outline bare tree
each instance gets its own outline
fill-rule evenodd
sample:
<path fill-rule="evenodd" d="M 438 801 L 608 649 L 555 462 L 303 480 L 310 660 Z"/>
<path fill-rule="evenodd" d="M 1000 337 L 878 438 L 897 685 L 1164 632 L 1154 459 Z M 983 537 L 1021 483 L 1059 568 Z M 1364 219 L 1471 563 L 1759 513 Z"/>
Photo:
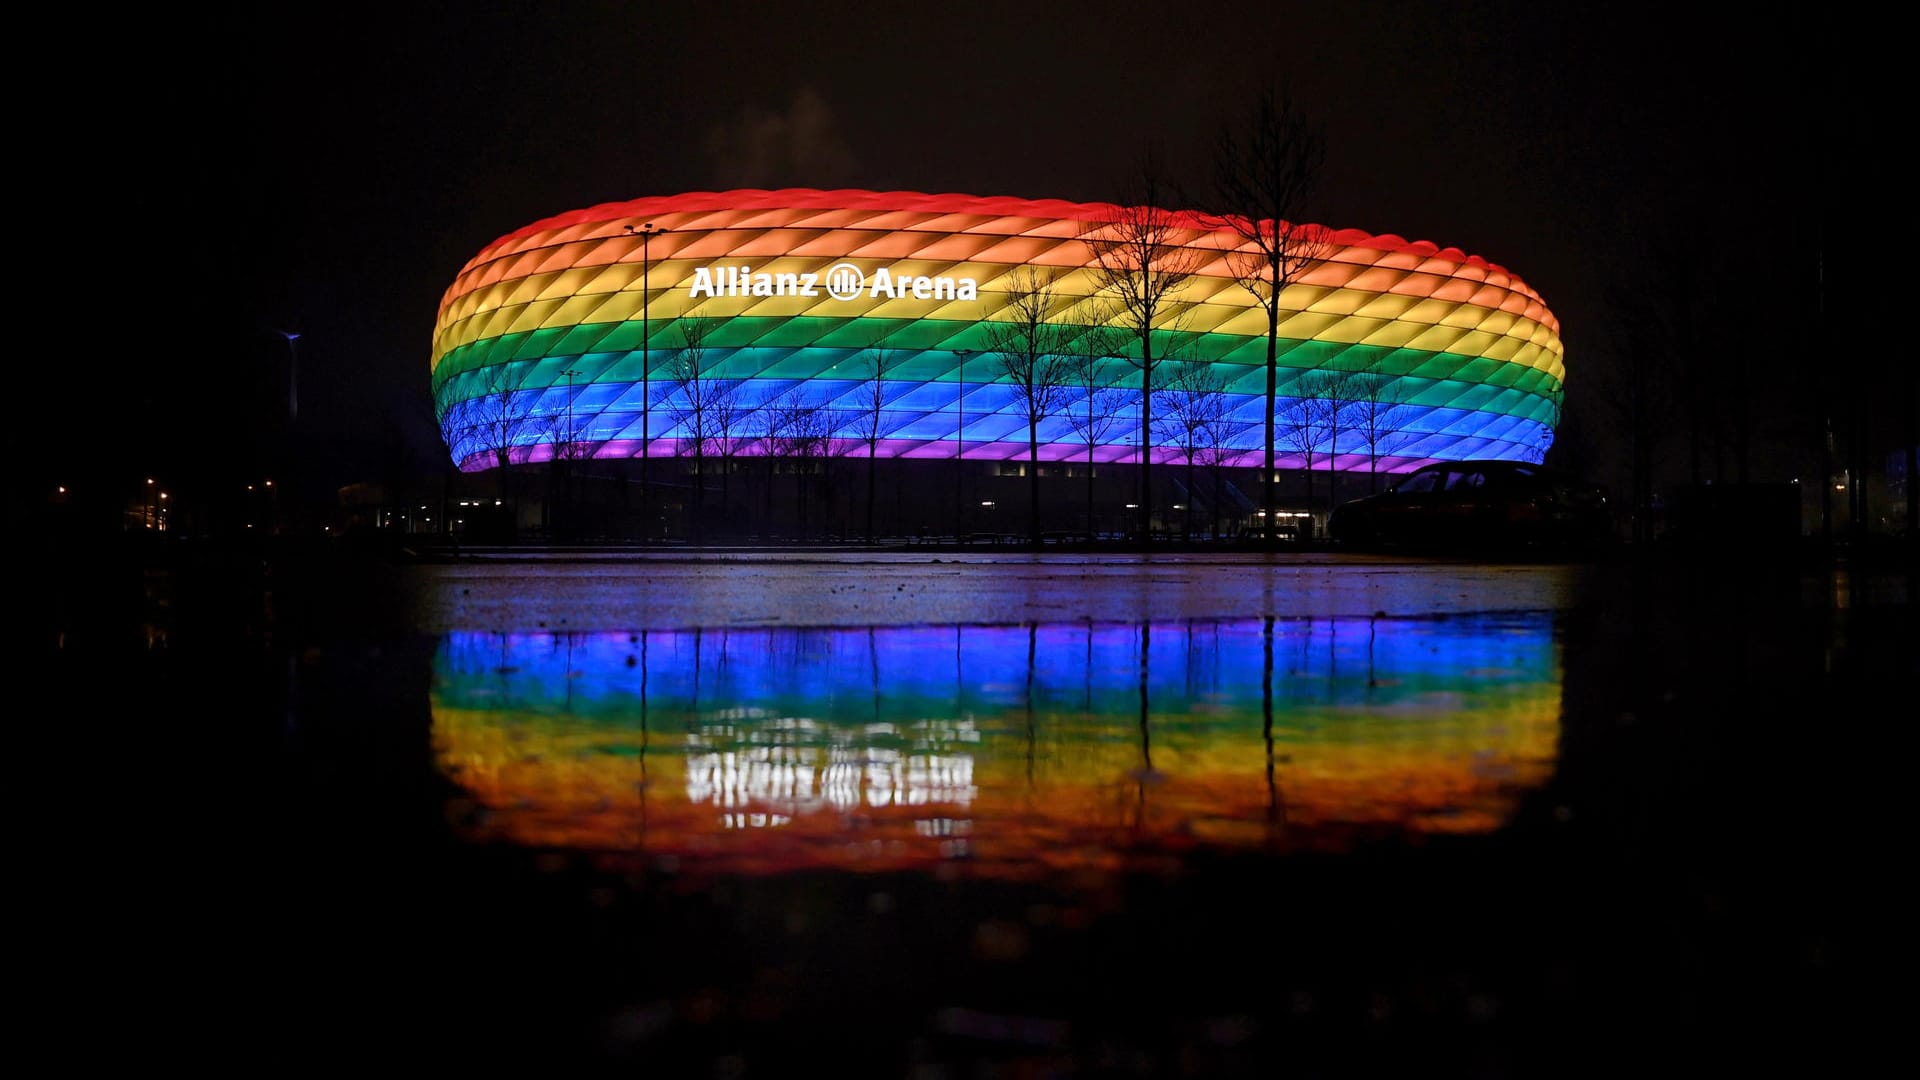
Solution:
<path fill-rule="evenodd" d="M 740 450 L 750 440 L 745 437 L 749 428 L 748 419 L 755 407 L 747 400 L 744 380 L 731 379 L 726 390 L 714 397 L 711 409 L 712 451 L 719 459 L 722 484 L 722 515 L 731 514 L 730 484 Z"/>
<path fill-rule="evenodd" d="M 743 441 L 748 449 L 756 453 L 764 467 L 762 471 L 760 530 L 763 536 L 771 535 L 774 478 L 779 462 L 778 454 L 785 412 L 780 404 L 784 397 L 795 392 L 790 383 L 786 389 L 762 387 L 755 402 L 743 419 L 745 434 Z"/>
<path fill-rule="evenodd" d="M 690 517 L 693 535 L 699 538 L 704 507 L 705 462 L 708 456 L 719 451 L 721 411 L 738 395 L 739 380 L 720 377 L 708 360 L 708 342 L 715 323 L 708 318 L 680 318 L 676 323 L 682 335 L 682 344 L 667 364 L 666 408 L 679 432 L 681 453 L 691 452 L 694 463 L 694 494 Z"/>
<path fill-rule="evenodd" d="M 1412 389 L 1404 379 L 1386 374 L 1376 366 L 1352 375 L 1352 429 L 1365 447 L 1369 458 L 1369 494 L 1378 492 L 1378 462 L 1381 457 L 1391 455 L 1412 441 L 1415 436 L 1403 428 L 1416 411 L 1406 404 L 1412 395 Z"/>
<path fill-rule="evenodd" d="M 1324 458 L 1328 468 L 1328 513 L 1332 510 L 1336 492 L 1334 474 L 1341 434 L 1350 429 L 1354 422 L 1355 372 L 1335 365 L 1300 372 L 1288 386 L 1292 400 L 1281 411 L 1277 427 L 1277 434 L 1281 447 L 1300 456 L 1305 473 L 1307 506 L 1312 507 L 1314 500 L 1314 462 Z M 1308 537 L 1313 532 L 1309 518 Z"/>
<path fill-rule="evenodd" d="M 1221 534 L 1221 510 L 1223 505 L 1224 471 L 1228 463 L 1237 459 L 1245 452 L 1240 442 L 1253 425 L 1235 415 L 1232 397 L 1225 394 L 1223 387 L 1221 407 L 1207 410 L 1199 436 L 1199 461 L 1209 472 L 1212 490 L 1210 534 L 1217 539 Z"/>
<path fill-rule="evenodd" d="M 1213 364 L 1190 362 L 1172 365 L 1161 386 L 1155 392 L 1163 441 L 1175 446 L 1184 462 L 1187 496 L 1183 521 L 1183 539 L 1192 540 L 1193 504 L 1196 491 L 1195 470 L 1218 421 L 1228 411 L 1229 403 L 1225 390 L 1229 374 Z"/>
<path fill-rule="evenodd" d="M 766 422 L 771 456 L 788 461 L 794 470 L 797 526 L 804 535 L 808 527 L 807 481 L 814 471 L 813 462 L 827 454 L 832 431 L 829 413 L 808 397 L 802 387 L 795 386 L 774 397 L 763 409 L 769 413 Z"/>
<path fill-rule="evenodd" d="M 1130 392 L 1122 385 L 1126 372 L 1124 362 L 1112 356 L 1118 336 L 1106 322 L 1102 311 L 1095 307 L 1077 327 L 1079 331 L 1070 344 L 1068 379 L 1072 396 L 1063 409 L 1075 439 L 1086 446 L 1086 532 L 1089 543 L 1095 539 L 1094 520 L 1094 457 L 1097 446 L 1106 440 L 1118 424 Z"/>
<path fill-rule="evenodd" d="M 868 378 L 852 393 L 855 407 L 850 429 L 858 443 L 864 444 L 867 459 L 865 523 L 866 538 L 871 543 L 876 539 L 875 520 L 877 454 L 878 442 L 898 427 L 902 420 L 887 410 L 888 377 L 904 358 L 898 350 L 882 345 L 883 335 L 867 349 L 865 362 Z"/>
<path fill-rule="evenodd" d="M 1125 205 L 1113 207 L 1107 221 L 1096 223 L 1084 237 L 1094 259 L 1092 270 L 1097 288 L 1111 299 L 1119 323 L 1133 339 L 1139 353 L 1135 364 L 1140 373 L 1141 436 L 1142 440 L 1139 528 L 1142 538 L 1151 538 L 1152 498 L 1151 398 L 1156 376 L 1155 334 L 1183 309 L 1176 296 L 1200 263 L 1203 252 L 1187 245 L 1176 213 L 1158 207 L 1166 187 L 1156 162 L 1149 156 Z"/>
<path fill-rule="evenodd" d="M 542 440 L 552 446 L 548 474 L 548 526 L 557 532 L 571 536 L 576 527 L 576 462 L 590 456 L 591 440 L 583 435 L 591 418 L 573 408 L 579 392 L 585 386 L 575 387 L 572 373 L 562 373 L 568 375 L 564 386 L 551 388 L 562 396 L 557 403 L 541 407 L 548 414 L 540 420 Z"/>
<path fill-rule="evenodd" d="M 801 405 L 788 426 L 787 439 L 798 466 L 796 486 L 801 496 L 801 526 L 803 535 L 809 530 L 809 508 L 813 501 L 824 497 L 830 509 L 832 489 L 832 439 L 840 418 L 837 412 L 814 401 Z"/>
<path fill-rule="evenodd" d="M 1326 425 L 1327 398 L 1320 393 L 1316 384 L 1324 376 L 1318 369 L 1298 373 L 1289 385 L 1289 397 L 1281 409 L 1276 422 L 1276 437 L 1281 448 L 1300 458 L 1306 479 L 1306 503 L 1310 508 L 1313 504 L 1314 483 L 1313 468 Z M 1264 510 L 1269 531 L 1275 529 L 1276 510 Z M 1311 517 L 1307 531 L 1311 534 Z"/>
<path fill-rule="evenodd" d="M 464 408 L 461 427 L 471 440 L 463 457 L 477 452 L 492 455 L 496 466 L 504 470 L 512 463 L 512 450 L 538 441 L 544 422 L 536 413 L 542 391 L 526 388 L 525 384 L 533 369 L 532 362 L 514 362 L 488 366 L 473 373 L 458 386 Z M 454 382 L 443 385 L 443 393 L 454 393 Z"/>
<path fill-rule="evenodd" d="M 1004 318 L 984 323 L 986 348 L 1015 390 L 1015 405 L 1028 426 L 1029 538 L 1034 545 L 1041 543 L 1040 492 L 1037 431 L 1041 422 L 1057 413 L 1070 397 L 1073 327 L 1056 319 L 1062 302 L 1055 289 L 1056 274 L 1025 265 L 1012 271 L 1006 284 Z"/>
<path fill-rule="evenodd" d="M 813 472 L 818 498 L 823 502 L 826 516 L 823 520 L 831 534 L 834 523 L 839 523 L 838 539 L 843 541 L 849 538 L 851 531 L 848 517 L 852 509 L 850 497 L 845 513 L 836 513 L 839 482 L 842 472 L 838 465 L 839 459 L 849 456 L 861 447 L 857 429 L 863 411 L 853 406 L 829 406 L 822 403 L 818 409 L 818 426 L 821 432 L 818 452 L 813 456 L 816 463 Z"/>
<path fill-rule="evenodd" d="M 1277 513 L 1275 456 L 1278 434 L 1278 348 L 1281 299 L 1287 288 L 1329 255 L 1333 245 L 1329 230 L 1298 221 L 1324 162 L 1325 140 L 1319 126 L 1309 123 L 1290 95 L 1267 89 L 1238 130 L 1223 126 L 1215 147 L 1215 194 L 1224 215 L 1223 224 L 1240 242 L 1227 261 L 1237 281 L 1254 296 L 1267 318 L 1264 473 L 1262 502 L 1270 538 Z"/>
<path fill-rule="evenodd" d="M 524 387 L 534 365 L 530 362 L 515 362 L 488 366 L 440 382 L 435 389 L 436 414 L 444 438 L 450 437 L 449 451 L 457 463 L 478 454 L 492 457 L 502 498 L 512 501 L 512 454 L 515 448 L 539 441 L 543 420 L 535 413 L 542 392 Z"/>
<path fill-rule="evenodd" d="M 472 399 L 456 398 L 445 383 L 434 387 L 434 408 L 436 423 L 450 459 L 457 469 L 466 457 L 477 450 L 477 436 Z"/>
<path fill-rule="evenodd" d="M 1359 372 L 1336 361 L 1322 368 L 1323 376 L 1316 384 L 1325 401 L 1321 413 L 1328 445 L 1327 509 L 1329 521 L 1337 504 L 1338 494 L 1340 438 L 1355 425 L 1355 408 L 1359 386 L 1356 377 Z"/>
<path fill-rule="evenodd" d="M 444 474 L 441 481 L 441 506 L 440 513 L 443 523 L 450 522 L 447 503 L 453 485 L 460 471 L 459 449 L 470 439 L 470 427 L 464 403 L 447 400 L 440 386 L 435 385 L 433 395 L 435 419 L 443 442 L 449 453 L 440 464 L 440 469 Z M 390 478 L 388 489 L 390 498 L 397 498 L 397 487 Z"/>

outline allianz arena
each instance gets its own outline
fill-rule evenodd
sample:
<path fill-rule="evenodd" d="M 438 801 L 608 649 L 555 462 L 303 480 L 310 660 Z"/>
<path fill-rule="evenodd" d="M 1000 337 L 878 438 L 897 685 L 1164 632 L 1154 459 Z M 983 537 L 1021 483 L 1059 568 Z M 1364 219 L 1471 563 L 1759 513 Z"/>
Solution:
<path fill-rule="evenodd" d="M 1089 235 L 1115 217 L 1113 205 L 949 194 L 795 189 L 689 193 L 606 204 L 537 221 L 488 244 L 463 267 L 438 307 L 431 366 L 435 402 L 454 461 L 467 471 L 568 455 L 603 459 L 685 456 L 694 443 L 669 375 L 693 321 L 704 327 L 697 369 L 727 383 L 739 415 L 723 449 L 702 444 L 705 454 L 780 454 L 753 412 L 800 399 L 830 420 L 829 453 L 866 456 L 877 402 L 877 457 L 1026 461 L 1030 446 L 1019 396 L 992 355 L 988 324 L 1005 317 L 1017 270 L 1031 266 L 1054 279 L 1059 320 L 1108 319 Z M 1399 472 L 1441 459 L 1541 460 L 1557 424 L 1564 367 L 1558 324 L 1537 293 L 1503 267 L 1453 248 L 1349 229 L 1331 232 L 1327 254 L 1281 294 L 1277 415 L 1298 405 L 1313 372 L 1368 371 L 1392 403 L 1390 437 L 1365 442 L 1334 427 L 1322 446 L 1276 440 L 1276 467 Z M 1213 365 L 1235 426 L 1218 464 L 1256 467 L 1263 457 L 1267 317 L 1253 295 L 1234 280 L 1229 256 L 1243 244 L 1234 230 L 1195 212 L 1170 214 L 1178 244 L 1193 250 L 1194 271 L 1175 292 L 1154 350 L 1175 365 Z M 1109 363 L 1136 403 L 1093 440 L 1093 462 L 1137 462 L 1145 442 L 1155 463 L 1180 460 L 1181 448 L 1155 424 L 1138 424 L 1138 343 L 1123 336 Z M 1040 461 L 1089 461 L 1088 439 L 1070 425 L 1074 390 L 1038 428 Z M 877 396 L 869 356 L 878 348 L 890 359 Z M 449 424 L 458 415 L 494 422 Z"/>

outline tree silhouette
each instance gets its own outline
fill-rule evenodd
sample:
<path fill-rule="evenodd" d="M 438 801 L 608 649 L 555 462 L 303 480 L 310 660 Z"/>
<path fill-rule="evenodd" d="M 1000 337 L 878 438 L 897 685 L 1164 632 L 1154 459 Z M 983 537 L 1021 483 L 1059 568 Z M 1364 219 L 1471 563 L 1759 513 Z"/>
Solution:
<path fill-rule="evenodd" d="M 1317 125 L 1309 123 L 1290 95 L 1269 88 L 1261 95 L 1238 129 L 1224 125 L 1217 138 L 1214 156 L 1215 192 L 1225 229 L 1239 242 L 1228 255 L 1228 266 L 1240 285 L 1252 294 L 1267 318 L 1263 501 L 1269 540 L 1277 514 L 1275 456 L 1282 421 L 1278 414 L 1278 350 L 1281 301 L 1285 290 L 1326 257 L 1333 246 L 1328 229 L 1298 221 L 1324 162 L 1325 138 Z"/>
<path fill-rule="evenodd" d="M 1306 502 L 1310 511 L 1314 501 L 1314 462 L 1323 458 L 1328 462 L 1328 512 L 1332 511 L 1335 492 L 1333 468 L 1341 434 L 1349 429 L 1354 422 L 1353 411 L 1356 399 L 1356 372 L 1335 365 L 1300 372 L 1289 385 L 1290 402 L 1282 409 L 1277 426 L 1277 436 L 1282 447 L 1300 457 L 1306 480 Z M 1309 517 L 1308 536 L 1314 531 Z"/>
<path fill-rule="evenodd" d="M 1369 494 L 1378 492 L 1378 462 L 1381 457 L 1391 455 L 1413 440 L 1414 435 L 1401 427 L 1412 418 L 1414 410 L 1406 404 L 1414 392 L 1406 381 L 1373 368 L 1352 375 L 1352 429 L 1365 447 L 1369 458 Z"/>
<path fill-rule="evenodd" d="M 476 455 L 490 456 L 497 471 L 500 497 L 511 502 L 513 498 L 511 465 L 514 448 L 531 444 L 540 437 L 544 419 L 536 415 L 541 391 L 524 387 L 535 366 L 531 362 L 521 361 L 488 366 L 440 381 L 434 391 L 436 418 L 453 460 L 461 464 Z"/>
<path fill-rule="evenodd" d="M 1005 318 L 983 323 L 987 350 L 995 359 L 998 368 L 1015 389 L 1015 405 L 1028 427 L 1029 541 L 1037 545 L 1041 540 L 1037 426 L 1065 405 L 1071 390 L 1073 327 L 1055 320 L 1062 301 L 1055 289 L 1055 274 L 1029 266 L 1015 269 L 1007 280 Z"/>
<path fill-rule="evenodd" d="M 882 344 L 883 335 L 865 350 L 867 378 L 853 393 L 855 408 L 850 429 L 866 451 L 866 537 L 870 543 L 876 538 L 875 518 L 877 443 L 900 425 L 899 418 L 887 411 L 888 377 L 904 358 L 899 351 Z"/>
<path fill-rule="evenodd" d="M 1187 495 L 1183 520 L 1183 538 L 1190 540 L 1192 536 L 1195 470 L 1210 441 L 1218 435 L 1217 424 L 1231 407 L 1226 388 L 1230 380 L 1229 372 L 1210 364 L 1189 362 L 1174 365 L 1156 392 L 1162 441 L 1175 447 L 1184 463 Z"/>
<path fill-rule="evenodd" d="M 728 410 L 739 391 L 739 380 L 720 377 L 708 358 L 707 344 L 715 324 L 712 319 L 685 317 L 676 321 L 683 343 L 668 362 L 665 404 L 676 429 L 681 432 L 678 440 L 681 454 L 690 453 L 694 463 L 694 488 L 689 520 L 695 540 L 701 538 L 704 507 L 705 463 L 709 455 L 720 451 L 722 412 Z"/>
<path fill-rule="evenodd" d="M 1063 409 L 1074 438 L 1086 446 L 1086 530 L 1088 542 L 1094 541 L 1094 457 L 1097 446 L 1105 441 L 1117 425 L 1130 393 L 1122 384 L 1127 372 L 1125 362 L 1113 356 L 1120 335 L 1106 322 L 1105 312 L 1097 306 L 1087 310 L 1071 342 L 1067 376 L 1072 396 Z"/>
<path fill-rule="evenodd" d="M 1187 245 L 1186 229 L 1174 213 L 1159 207 L 1166 186 L 1157 163 L 1149 155 L 1123 205 L 1113 207 L 1105 220 L 1094 224 L 1083 237 L 1093 256 L 1093 275 L 1098 290 L 1110 299 L 1117 322 L 1127 331 L 1138 354 L 1133 360 L 1140 374 L 1141 492 L 1138 529 L 1143 538 L 1151 538 L 1153 490 L 1152 486 L 1151 401 L 1160 356 L 1155 353 L 1155 336 L 1183 310 L 1177 295 L 1201 262 L 1202 251 Z"/>

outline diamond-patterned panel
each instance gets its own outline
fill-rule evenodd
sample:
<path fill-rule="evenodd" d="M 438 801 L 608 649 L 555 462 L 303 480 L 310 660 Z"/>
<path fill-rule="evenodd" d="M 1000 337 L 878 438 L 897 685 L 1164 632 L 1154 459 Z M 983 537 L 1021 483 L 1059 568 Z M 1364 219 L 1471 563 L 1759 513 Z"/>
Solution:
<path fill-rule="evenodd" d="M 542 460 L 566 442 L 587 442 L 595 456 L 671 456 L 707 439 L 712 453 L 790 453 L 780 429 L 800 416 L 829 452 L 865 455 L 871 433 L 881 456 L 1011 458 L 1028 453 L 1022 398 L 991 353 L 985 325 L 1004 318 L 1016 269 L 1032 266 L 1054 274 L 1062 321 L 1084 319 L 1101 301 L 1088 234 L 1114 218 L 1112 205 L 915 193 L 795 189 L 692 193 L 600 205 L 537 222 L 492 242 L 462 269 L 440 303 L 430 371 L 453 458 L 467 468 L 489 468 L 504 445 L 514 460 Z M 1502 267 L 1452 248 L 1341 229 L 1328 256 L 1281 294 L 1278 423 L 1307 409 L 1325 372 L 1367 372 L 1365 400 L 1341 400 L 1319 433 L 1278 440 L 1281 467 L 1402 470 L 1444 458 L 1540 459 L 1553 436 L 1564 373 L 1558 323 L 1536 293 Z M 1234 464 L 1256 465 L 1263 451 L 1265 316 L 1228 268 L 1239 235 L 1198 213 L 1171 213 L 1177 241 L 1196 252 L 1199 269 L 1177 289 L 1155 336 L 1156 380 L 1195 364 L 1216 367 L 1228 422 L 1214 429 L 1219 453 Z M 1042 459 L 1137 460 L 1144 441 L 1156 461 L 1184 460 L 1195 440 L 1166 421 L 1177 388 L 1155 392 L 1152 429 L 1143 441 L 1137 342 L 1101 361 L 1117 392 L 1072 391 L 1040 425 Z M 863 287 L 845 298 L 828 289 L 830 270 L 845 265 L 858 272 Z M 878 415 L 869 384 L 877 360 L 886 366 Z M 687 326 L 708 328 L 703 348 L 687 350 Z M 915 279 L 888 296 L 881 277 Z M 1092 410 L 1110 422 L 1076 424 Z M 699 375 L 690 388 L 684 377 L 696 358 Z M 629 229 L 658 229 L 648 242 Z"/>

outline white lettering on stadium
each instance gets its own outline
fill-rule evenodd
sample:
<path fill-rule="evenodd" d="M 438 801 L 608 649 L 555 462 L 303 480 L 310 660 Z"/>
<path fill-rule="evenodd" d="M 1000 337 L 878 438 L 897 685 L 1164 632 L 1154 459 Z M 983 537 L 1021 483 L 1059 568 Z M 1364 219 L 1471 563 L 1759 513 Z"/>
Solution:
<path fill-rule="evenodd" d="M 869 298 L 940 300 L 978 300 L 978 286 L 975 278 L 919 275 L 880 268 L 868 282 L 852 264 L 840 263 L 831 268 L 824 279 L 820 273 L 754 272 L 749 264 L 696 269 L 689 287 L 689 298 L 726 297 L 825 297 L 837 300 L 852 300 L 864 295 Z"/>

